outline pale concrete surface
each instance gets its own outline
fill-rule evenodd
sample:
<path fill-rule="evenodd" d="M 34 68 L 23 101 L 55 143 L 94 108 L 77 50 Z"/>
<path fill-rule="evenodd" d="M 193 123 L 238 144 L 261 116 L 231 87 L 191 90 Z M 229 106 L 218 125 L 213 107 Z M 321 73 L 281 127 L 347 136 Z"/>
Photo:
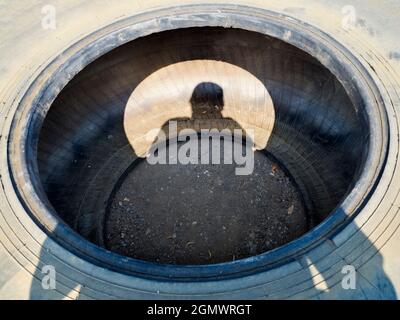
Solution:
<path fill-rule="evenodd" d="M 348 229 L 348 234 L 337 240 L 337 245 L 355 241 L 370 247 L 369 253 L 361 256 L 353 255 L 345 248 L 338 250 L 333 242 L 317 247 L 310 255 L 309 262 L 304 263 L 299 271 L 295 271 L 300 266 L 296 261 L 294 270 L 286 266 L 261 275 L 247 277 L 240 280 L 247 285 L 259 277 L 265 277 L 267 285 L 258 287 L 259 294 L 269 291 L 267 287 L 276 287 L 276 298 L 281 298 L 279 291 L 290 284 L 303 273 L 315 274 L 314 283 L 304 283 L 302 291 L 294 290 L 295 298 L 349 298 L 353 299 L 386 298 L 392 299 L 400 296 L 400 260 L 399 199 L 396 193 L 393 202 L 381 204 L 392 208 L 374 213 L 380 224 L 372 218 L 359 217 Z M 89 1 L 76 0 L 62 1 L 15 1 L 9 0 L 0 2 L 0 103 L 4 104 L 11 98 L 6 94 L 9 87 L 26 78 L 26 73 L 32 73 L 64 48 L 89 33 L 116 20 L 153 7 L 164 5 L 164 1 L 133 1 L 127 0 L 103 1 L 99 0 Z M 400 3 L 396 1 L 383 1 L 339 0 L 331 5 L 331 1 L 297 0 L 282 1 L 278 0 L 264 1 L 243 1 L 233 0 L 229 3 L 250 5 L 255 4 L 259 6 L 285 13 L 301 20 L 307 15 L 307 21 L 335 36 L 335 38 L 351 48 L 353 36 L 366 44 L 387 59 L 387 64 L 396 72 L 400 72 L 400 50 L 398 42 L 400 31 Z M 78 297 L 77 292 L 87 290 L 89 296 L 93 294 L 89 289 L 82 289 L 78 283 L 72 283 L 56 292 L 46 293 L 37 287 L 38 281 L 32 278 L 32 274 L 40 277 L 34 266 L 21 258 L 17 261 L 10 257 L 11 247 L 8 226 L 0 219 L 0 240 L 2 244 L 0 248 L 0 297 L 5 299 L 58 298 L 66 294 L 72 299 Z M 359 268 L 361 286 L 357 290 L 344 292 L 341 288 L 341 266 L 347 263 L 355 263 Z M 57 8 L 57 30 L 42 30 L 41 25 L 41 8 L 49 3 Z M 349 35 L 340 27 L 343 16 L 341 11 L 344 5 L 354 5 L 358 19 L 358 25 Z M 122 286 L 128 278 L 116 275 L 116 283 Z M 100 274 L 105 270 L 93 266 L 88 272 Z M 327 13 L 321 3 L 329 3 L 333 9 Z M 246 296 L 243 291 L 239 297 L 235 293 L 221 296 L 234 298 Z M 175 4 L 198 3 L 198 1 L 175 1 Z M 284 280 L 274 281 L 278 275 L 288 275 Z M 330 259 L 334 259 L 334 265 L 324 267 Z M 40 256 L 40 248 L 36 248 L 35 257 Z M 189 287 L 182 287 L 182 293 L 190 291 Z M 106 298 L 107 294 L 95 294 L 99 298 Z M 374 241 L 373 245 L 366 240 L 366 235 Z M 0 117 L 4 116 L 4 109 L 0 107 Z M 5 200 L 1 197 L 2 207 L 6 207 Z M 25 252 L 26 256 L 33 255 L 31 251 Z M 23 243 L 17 251 L 23 252 Z M 113 295 L 114 290 L 110 288 L 108 294 Z M 286 291 L 285 296 L 290 298 L 290 292 Z M 54 245 L 55 252 L 60 249 Z M 396 169 L 396 178 L 400 170 Z M 162 293 L 163 284 L 159 284 Z M 208 1 L 212 3 L 224 1 Z M 35 234 L 38 230 L 30 230 Z M 18 245 L 13 241 L 13 246 Z M 39 243 L 43 240 L 38 238 Z"/>

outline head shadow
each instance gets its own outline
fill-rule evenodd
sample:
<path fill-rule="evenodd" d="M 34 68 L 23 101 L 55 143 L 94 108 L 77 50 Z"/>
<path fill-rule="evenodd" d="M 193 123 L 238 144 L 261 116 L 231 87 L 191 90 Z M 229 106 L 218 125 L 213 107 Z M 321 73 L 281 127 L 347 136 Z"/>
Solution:
<path fill-rule="evenodd" d="M 200 82 L 194 89 L 192 95 L 190 99 L 190 103 L 192 110 L 192 119 L 208 117 L 222 118 L 222 111 L 224 107 L 224 93 L 222 87 L 217 84 L 213 82 Z"/>

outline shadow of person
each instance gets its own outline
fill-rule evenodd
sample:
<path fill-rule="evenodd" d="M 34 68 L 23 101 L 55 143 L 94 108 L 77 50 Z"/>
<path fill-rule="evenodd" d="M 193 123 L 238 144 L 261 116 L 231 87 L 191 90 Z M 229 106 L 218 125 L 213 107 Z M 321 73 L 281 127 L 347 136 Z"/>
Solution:
<path fill-rule="evenodd" d="M 200 134 L 202 130 L 212 130 L 216 133 L 226 130 L 222 134 L 233 136 L 235 134 L 244 137 L 246 136 L 246 130 L 236 121 L 230 117 L 223 116 L 223 112 L 225 104 L 223 90 L 221 86 L 213 82 L 202 82 L 196 85 L 189 101 L 191 108 L 191 117 L 177 117 L 169 119 L 161 126 L 161 130 L 167 139 L 176 138 L 182 130 L 191 129 Z M 177 132 L 171 132 L 171 124 L 175 124 L 176 122 Z M 154 139 L 153 144 L 157 142 Z M 250 142 L 252 142 L 250 136 Z"/>

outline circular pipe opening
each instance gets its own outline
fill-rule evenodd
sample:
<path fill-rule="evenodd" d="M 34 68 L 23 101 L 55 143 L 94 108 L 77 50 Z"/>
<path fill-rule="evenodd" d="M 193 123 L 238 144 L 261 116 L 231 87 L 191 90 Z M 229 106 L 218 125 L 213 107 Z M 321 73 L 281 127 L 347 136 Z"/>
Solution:
<path fill-rule="evenodd" d="M 23 199 L 36 219 L 65 246 L 89 260 L 119 271 L 154 277 L 170 277 L 182 279 L 236 275 L 276 265 L 315 245 L 321 238 L 338 230 L 368 196 L 384 156 L 382 151 L 384 125 L 372 88 L 365 85 L 368 80 L 334 55 L 343 53 L 299 32 L 295 24 L 282 28 L 278 19 L 271 13 L 269 36 L 252 24 L 258 19 L 266 23 L 265 17 L 250 17 L 225 13 L 240 30 L 214 27 L 191 28 L 187 14 L 172 20 L 179 25 L 166 28 L 176 30 L 157 32 L 151 28 L 140 38 L 122 45 L 112 39 L 124 42 L 138 37 L 137 28 L 123 29 L 102 38 L 68 60 L 52 76 L 34 100 L 35 110 L 22 103 L 16 120 L 23 129 L 13 131 L 11 148 L 23 161 L 11 161 L 15 180 Z M 224 170 L 233 171 L 237 168 L 225 164 L 213 167 L 212 177 L 193 184 L 187 183 L 210 170 L 200 165 L 148 165 L 145 160 L 156 140 L 148 138 L 148 132 L 169 132 L 169 120 L 177 121 L 178 130 L 193 129 L 197 134 L 203 129 L 239 129 L 252 133 L 254 168 L 248 176 L 227 175 Z M 212 219 L 185 219 L 189 208 L 195 207 L 196 218 L 206 208 L 210 187 L 215 187 L 219 178 L 224 186 L 245 185 L 233 190 L 219 189 L 211 204 Z M 245 204 L 244 209 L 218 217 L 224 202 L 239 206 Z M 207 220 L 213 226 L 238 237 L 227 242 L 223 232 L 210 242 L 204 240 L 219 231 L 206 225 Z M 188 196 L 182 203 L 176 195 L 177 188 L 194 190 L 194 197 Z M 231 245 L 215 256 L 208 247 L 217 242 Z M 161 180 L 167 189 L 160 204 L 154 206 Z M 201 266 L 160 266 L 146 261 L 179 264 L 201 264 Z M 164 212 L 166 220 L 172 215 L 171 223 L 163 229 L 159 212 Z M 164 147 L 169 153 L 175 134 L 168 135 Z M 231 221 L 231 227 L 244 227 L 230 230 L 224 223 L 237 213 L 238 221 Z M 199 237 L 199 242 L 204 245 L 197 249 L 189 238 L 194 234 Z M 178 239 L 179 223 L 188 236 Z M 163 258 L 163 242 L 172 242 Z M 179 183 L 167 184 L 172 172 Z M 158 225 L 155 235 L 145 225 Z M 244 244 L 235 258 L 237 244 Z M 96 244 L 91 245 L 71 230 Z M 220 25 L 217 17 L 208 24 Z M 375 169 L 367 173 L 364 169 L 369 165 Z M 123 257 L 100 247 L 134 258 Z M 257 206 L 248 205 L 258 197 Z M 184 206 L 174 212 L 177 202 Z M 154 172 L 164 179 L 154 180 Z M 314 53 L 324 65 L 307 52 Z M 140 31 L 149 26 L 142 22 Z M 147 239 L 158 239 L 149 245 Z M 208 17 L 216 17 L 211 13 L 203 13 Z M 127 236 L 126 230 L 135 231 Z M 101 44 L 111 44 L 101 49 Z M 270 218 L 274 222 L 264 224 Z"/>
<path fill-rule="evenodd" d="M 38 142 L 38 165 L 42 184 L 50 202 L 60 217 L 82 236 L 112 251 L 140 259 L 162 263 L 203 264 L 228 261 L 263 253 L 299 237 L 327 217 L 354 185 L 359 169 L 368 153 L 369 128 L 336 78 L 316 60 L 304 52 L 279 40 L 245 30 L 217 28 L 191 28 L 158 33 L 133 41 L 110 52 L 85 68 L 58 95 L 45 118 Z M 202 146 L 207 139 L 201 134 L 199 144 L 187 151 L 190 141 L 180 143 L 175 156 L 169 143 L 163 158 L 164 149 L 158 147 L 158 157 L 148 157 L 156 139 L 148 139 L 152 132 L 160 130 L 170 141 L 189 129 L 200 133 L 204 130 L 252 132 L 254 154 L 244 154 L 246 173 L 238 174 L 234 150 L 237 146 L 224 139 L 211 140 L 208 147 Z M 228 146 L 232 153 L 225 162 L 221 151 Z M 195 158 L 181 157 L 183 151 L 196 153 Z M 170 130 L 177 130 L 172 137 Z"/>

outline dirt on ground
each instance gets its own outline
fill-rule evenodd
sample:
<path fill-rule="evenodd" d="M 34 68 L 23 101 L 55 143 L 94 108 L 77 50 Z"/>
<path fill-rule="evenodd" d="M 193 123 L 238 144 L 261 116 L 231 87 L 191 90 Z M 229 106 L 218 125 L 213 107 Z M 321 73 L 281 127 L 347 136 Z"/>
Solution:
<path fill-rule="evenodd" d="M 127 256 L 153 262 L 171 264 L 209 264 L 236 260 L 259 254 L 278 247 L 308 232 L 306 214 L 299 192 L 280 166 L 263 153 L 256 151 L 253 174 L 245 176 L 235 175 L 236 164 L 207 165 L 203 164 L 150 165 L 144 159 L 129 172 L 115 194 L 110 206 L 105 227 L 105 244 L 108 249 Z"/>

